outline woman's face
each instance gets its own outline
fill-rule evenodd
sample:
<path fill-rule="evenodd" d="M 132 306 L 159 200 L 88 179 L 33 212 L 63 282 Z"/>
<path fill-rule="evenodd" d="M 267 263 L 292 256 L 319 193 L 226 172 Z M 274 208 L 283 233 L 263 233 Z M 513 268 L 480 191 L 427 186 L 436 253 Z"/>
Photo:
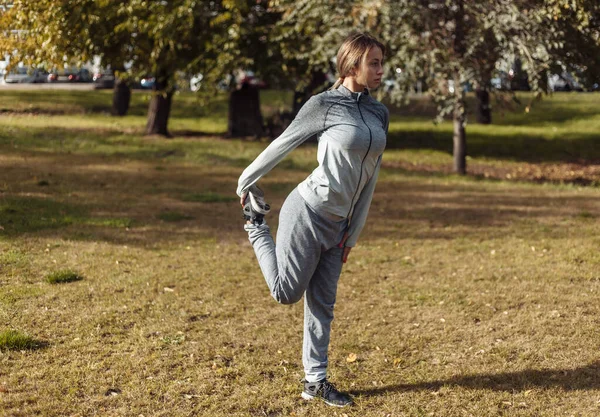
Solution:
<path fill-rule="evenodd" d="M 381 85 L 383 73 L 383 55 L 382 50 L 378 47 L 374 47 L 367 53 L 366 62 L 362 62 L 357 75 L 358 80 L 363 81 L 360 83 L 366 83 L 366 88 L 373 89 L 378 87 Z"/>

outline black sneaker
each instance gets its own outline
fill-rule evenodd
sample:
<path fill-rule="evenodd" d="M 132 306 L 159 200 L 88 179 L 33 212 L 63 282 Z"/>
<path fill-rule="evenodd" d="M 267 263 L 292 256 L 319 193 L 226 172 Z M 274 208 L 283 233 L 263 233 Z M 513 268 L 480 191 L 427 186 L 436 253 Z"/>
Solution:
<path fill-rule="evenodd" d="M 320 398 L 327 404 L 331 406 L 342 407 L 348 406 L 353 404 L 352 398 L 347 394 L 339 392 L 327 379 L 318 382 L 312 383 L 303 380 L 303 391 L 301 395 L 304 400 L 312 400 L 316 398 Z"/>
<path fill-rule="evenodd" d="M 243 206 L 243 218 L 255 225 L 262 225 L 264 221 L 264 216 L 270 212 L 270 205 L 265 202 L 264 197 L 264 193 L 256 184 L 249 187 Z"/>

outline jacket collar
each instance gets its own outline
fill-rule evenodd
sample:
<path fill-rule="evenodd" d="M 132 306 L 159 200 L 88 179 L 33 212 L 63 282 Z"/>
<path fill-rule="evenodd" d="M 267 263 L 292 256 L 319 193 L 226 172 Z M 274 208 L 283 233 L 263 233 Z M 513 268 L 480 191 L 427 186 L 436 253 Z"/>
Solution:
<path fill-rule="evenodd" d="M 345 96 L 351 98 L 356 101 L 360 100 L 361 96 L 366 95 L 364 96 L 369 96 L 369 90 L 365 88 L 363 92 L 354 92 L 350 90 L 342 84 L 336 89 L 340 92 Z"/>

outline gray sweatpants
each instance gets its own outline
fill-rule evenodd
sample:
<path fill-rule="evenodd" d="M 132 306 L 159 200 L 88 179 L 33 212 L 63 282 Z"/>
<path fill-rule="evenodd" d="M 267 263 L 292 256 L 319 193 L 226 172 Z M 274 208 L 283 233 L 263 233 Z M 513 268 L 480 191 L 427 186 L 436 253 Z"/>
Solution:
<path fill-rule="evenodd" d="M 337 247 L 342 239 L 347 226 L 347 220 L 334 221 L 324 217 L 309 207 L 296 189 L 286 199 L 280 212 L 276 246 L 267 225 L 256 226 L 246 225 L 250 241 L 254 249 L 261 269 L 272 296 L 280 303 L 287 304 L 298 302 L 304 294 L 304 320 L 303 363 L 306 379 L 310 382 L 316 382 L 326 377 L 328 359 L 327 355 L 338 281 L 342 267 L 343 248 Z"/>

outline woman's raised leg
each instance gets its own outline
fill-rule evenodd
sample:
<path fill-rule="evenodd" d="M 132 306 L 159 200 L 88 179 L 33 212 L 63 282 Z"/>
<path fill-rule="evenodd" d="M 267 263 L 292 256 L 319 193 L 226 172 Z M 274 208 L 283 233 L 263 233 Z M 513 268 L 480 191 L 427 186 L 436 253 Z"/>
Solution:
<path fill-rule="evenodd" d="M 249 239 L 253 247 L 261 269 L 272 296 L 279 302 L 283 304 L 291 304 L 299 301 L 302 297 L 319 262 L 322 250 L 319 233 L 321 220 L 306 204 L 296 188 L 287 198 L 280 211 L 276 245 L 272 237 L 269 226 L 265 224 L 259 225 L 247 224 L 245 228 L 249 235 Z"/>

